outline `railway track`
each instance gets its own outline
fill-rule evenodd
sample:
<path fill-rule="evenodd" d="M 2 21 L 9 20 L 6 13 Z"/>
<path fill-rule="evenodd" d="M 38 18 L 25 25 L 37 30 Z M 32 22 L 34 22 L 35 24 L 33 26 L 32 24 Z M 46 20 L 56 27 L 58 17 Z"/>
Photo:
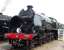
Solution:
<path fill-rule="evenodd" d="M 42 45 L 32 49 L 33 50 L 64 50 L 64 42 L 59 41 L 55 40 L 57 41 L 48 42 L 50 43 L 42 44 Z M 23 50 L 25 49 L 21 49 L 19 48 L 14 49 L 7 43 L 9 42 L 4 42 L 0 43 L 0 50 Z"/>

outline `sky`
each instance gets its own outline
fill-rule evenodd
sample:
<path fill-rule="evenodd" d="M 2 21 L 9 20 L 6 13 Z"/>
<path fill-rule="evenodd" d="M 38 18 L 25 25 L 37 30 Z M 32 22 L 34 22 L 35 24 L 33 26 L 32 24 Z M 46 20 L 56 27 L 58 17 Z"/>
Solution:
<path fill-rule="evenodd" d="M 34 9 L 35 13 L 37 13 L 37 14 L 45 13 L 46 16 L 52 17 L 58 20 L 57 21 L 61 23 L 64 24 L 64 0 L 0 0 L 1 2 L 0 2 L 0 12 L 3 12 L 3 14 L 5 14 L 5 15 L 14 16 L 14 15 L 18 15 L 19 12 L 20 12 L 21 9 L 25 9 L 26 10 L 27 8 L 26 7 L 27 5 L 32 5 L 34 8 L 33 9 Z M 3 9 L 4 7 L 5 9 Z M 7 6 L 6 5 L 7 5 Z M 5 7 L 6 6 L 6 7 Z"/>

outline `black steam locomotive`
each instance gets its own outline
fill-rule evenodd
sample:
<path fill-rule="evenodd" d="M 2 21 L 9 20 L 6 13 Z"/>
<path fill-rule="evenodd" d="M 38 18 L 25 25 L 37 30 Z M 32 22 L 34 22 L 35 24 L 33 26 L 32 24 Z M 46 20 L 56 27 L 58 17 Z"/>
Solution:
<path fill-rule="evenodd" d="M 47 20 L 42 20 L 41 17 L 43 17 L 37 14 L 35 14 L 35 13 L 32 8 L 34 8 L 32 6 L 28 6 L 28 8 L 25 12 L 25 10 L 21 10 L 21 11 L 18 16 L 15 16 L 11 18 L 11 19 L 7 21 L 7 25 L 9 26 L 9 30 L 8 27 L 6 33 L 8 30 L 8 33 L 6 35 L 7 39 L 8 39 L 10 44 L 14 47 L 20 47 L 24 48 L 29 49 L 38 45 L 42 45 L 40 44 L 44 43 L 54 40 L 58 38 L 57 29 L 58 29 L 57 27 L 57 23 L 56 19 L 55 22 L 53 18 L 51 18 L 50 17 L 51 22 L 45 21 Z M 37 20 L 37 18 L 38 18 L 38 19 Z M 53 22 L 52 20 L 53 19 Z M 8 23 L 9 23 L 9 24 L 8 25 Z M 6 30 L 6 29 L 5 28 L 5 30 Z"/>
<path fill-rule="evenodd" d="M 9 22 L 11 18 L 10 16 L 4 15 L 1 13 L 0 14 L 0 39 L 3 39 L 6 32 L 7 33 L 9 30 Z"/>

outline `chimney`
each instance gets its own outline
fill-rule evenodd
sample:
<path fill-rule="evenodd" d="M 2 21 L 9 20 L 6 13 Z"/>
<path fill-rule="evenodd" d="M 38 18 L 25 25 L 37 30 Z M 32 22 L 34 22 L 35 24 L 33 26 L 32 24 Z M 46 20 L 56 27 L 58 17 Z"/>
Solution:
<path fill-rule="evenodd" d="M 32 5 L 28 5 L 27 8 L 28 9 L 32 9 L 34 7 Z"/>

